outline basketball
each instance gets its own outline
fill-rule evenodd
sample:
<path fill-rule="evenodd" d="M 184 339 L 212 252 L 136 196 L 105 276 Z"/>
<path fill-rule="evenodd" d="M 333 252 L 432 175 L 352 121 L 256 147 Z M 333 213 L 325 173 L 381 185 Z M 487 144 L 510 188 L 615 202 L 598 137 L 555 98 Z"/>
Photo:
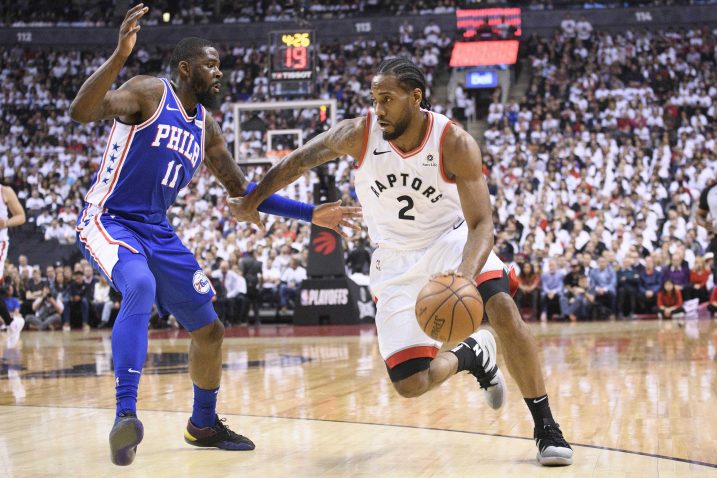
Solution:
<path fill-rule="evenodd" d="M 483 301 L 474 283 L 466 277 L 451 273 L 443 273 L 430 278 L 429 282 L 422 288 L 418 296 L 415 307 L 416 317 L 420 327 L 426 334 L 436 340 L 450 344 L 464 339 L 475 331 L 481 323 L 483 315 Z"/>

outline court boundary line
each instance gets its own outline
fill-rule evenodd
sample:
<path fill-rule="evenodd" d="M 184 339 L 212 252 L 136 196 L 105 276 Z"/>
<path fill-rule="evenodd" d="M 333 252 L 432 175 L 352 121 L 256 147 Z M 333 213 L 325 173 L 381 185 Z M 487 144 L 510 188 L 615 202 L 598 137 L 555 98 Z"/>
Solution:
<path fill-rule="evenodd" d="M 353 424 L 386 427 L 394 427 L 419 430 L 438 431 L 493 437 L 516 439 L 533 441 L 533 438 L 511 435 L 463 430 L 457 430 L 433 427 L 424 427 L 409 425 L 377 423 L 332 419 L 310 418 L 275 416 L 269 415 L 220 413 L 222 415 L 232 417 L 266 418 L 301 421 L 311 421 L 332 423 Z M 582 447 L 616 452 L 673 461 L 700 466 L 717 469 L 717 463 L 711 463 L 670 456 L 604 446 L 578 443 L 570 443 L 574 447 Z M 31 405 L 0 404 L 0 407 L 35 408 L 50 408 L 85 410 L 112 410 L 112 408 L 94 407 Z M 154 412 L 192 414 L 188 411 L 174 410 L 143 409 L 139 411 Z"/>

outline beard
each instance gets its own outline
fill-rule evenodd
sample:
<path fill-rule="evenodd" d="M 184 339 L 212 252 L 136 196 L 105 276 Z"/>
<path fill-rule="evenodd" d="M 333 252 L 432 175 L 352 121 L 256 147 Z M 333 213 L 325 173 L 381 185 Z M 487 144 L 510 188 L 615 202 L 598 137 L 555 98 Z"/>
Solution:
<path fill-rule="evenodd" d="M 207 85 L 201 84 L 196 80 L 192 80 L 192 87 L 196 95 L 198 103 L 203 105 L 207 109 L 211 111 L 217 111 L 221 106 L 222 98 L 221 89 L 216 94 L 213 90 L 212 84 Z"/>
<path fill-rule="evenodd" d="M 409 123 L 410 119 L 409 115 L 406 115 L 394 124 L 394 130 L 391 132 L 384 131 L 382 135 L 383 139 L 387 141 L 395 140 L 405 133 Z"/>
<path fill-rule="evenodd" d="M 211 111 L 217 111 L 221 106 L 222 98 L 221 91 L 218 93 L 214 93 L 211 86 L 206 90 L 197 94 L 198 103 L 202 104 L 205 108 Z"/>

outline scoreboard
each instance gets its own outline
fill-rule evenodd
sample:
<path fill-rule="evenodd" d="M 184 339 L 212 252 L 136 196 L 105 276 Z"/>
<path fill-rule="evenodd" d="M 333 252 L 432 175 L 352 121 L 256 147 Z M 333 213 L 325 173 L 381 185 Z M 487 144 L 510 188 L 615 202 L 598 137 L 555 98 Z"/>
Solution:
<path fill-rule="evenodd" d="M 269 35 L 270 59 L 270 90 L 273 95 L 304 95 L 312 92 L 315 80 L 317 45 L 315 39 L 315 32 L 311 30 L 290 30 L 288 31 L 272 31 Z"/>

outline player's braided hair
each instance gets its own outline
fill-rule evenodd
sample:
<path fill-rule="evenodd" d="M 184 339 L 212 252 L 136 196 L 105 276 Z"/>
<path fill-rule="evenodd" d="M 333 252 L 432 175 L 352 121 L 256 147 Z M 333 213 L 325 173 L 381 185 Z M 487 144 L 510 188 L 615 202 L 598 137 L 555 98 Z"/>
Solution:
<path fill-rule="evenodd" d="M 405 87 L 409 89 L 420 88 L 422 96 L 420 107 L 427 110 L 431 110 L 431 105 L 426 96 L 426 80 L 424 75 L 420 68 L 408 58 L 402 57 L 397 57 L 383 60 L 375 74 L 381 74 L 395 76 L 399 82 Z"/>
<path fill-rule="evenodd" d="M 170 66 L 172 74 L 175 75 L 181 61 L 188 61 L 200 55 L 205 47 L 214 47 L 214 44 L 210 41 L 202 38 L 194 37 L 186 37 L 179 41 L 173 50 L 170 61 Z"/>

